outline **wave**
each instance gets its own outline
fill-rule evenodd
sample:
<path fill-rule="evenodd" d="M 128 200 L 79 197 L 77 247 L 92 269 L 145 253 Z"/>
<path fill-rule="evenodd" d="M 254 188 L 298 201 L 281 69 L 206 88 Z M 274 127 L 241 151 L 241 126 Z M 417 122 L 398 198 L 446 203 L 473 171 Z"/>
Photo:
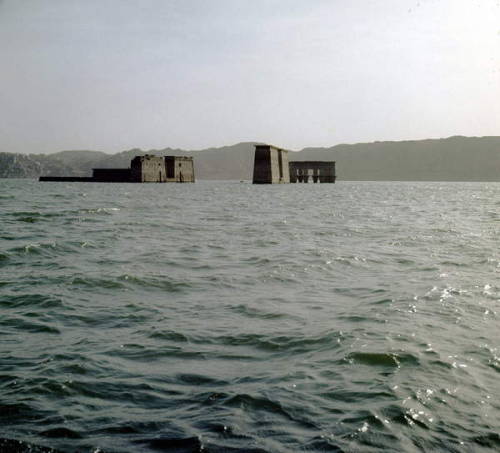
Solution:
<path fill-rule="evenodd" d="M 420 362 L 417 356 L 407 353 L 388 353 L 366 352 L 351 352 L 344 358 L 347 362 L 355 364 L 361 364 L 371 366 L 380 366 L 392 368 L 398 368 L 405 364 L 415 366 L 419 366 Z"/>
<path fill-rule="evenodd" d="M 60 451 L 52 448 L 45 447 L 22 441 L 11 439 L 4 438 L 0 438 L 0 451 L 3 453 L 64 453 Z"/>

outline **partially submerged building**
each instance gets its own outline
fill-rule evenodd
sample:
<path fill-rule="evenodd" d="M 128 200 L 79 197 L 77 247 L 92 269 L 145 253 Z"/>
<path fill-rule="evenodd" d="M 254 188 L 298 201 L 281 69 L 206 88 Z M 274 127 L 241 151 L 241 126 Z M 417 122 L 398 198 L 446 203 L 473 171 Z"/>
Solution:
<path fill-rule="evenodd" d="M 92 177 L 55 177 L 47 176 L 38 178 L 41 181 L 63 181 L 86 182 L 128 182 L 143 183 L 154 182 L 158 183 L 175 182 L 183 183 L 186 182 L 195 182 L 194 165 L 192 157 L 177 156 L 163 156 L 145 155 L 143 156 L 137 156 L 132 159 L 130 168 L 99 168 L 93 169 Z"/>
<path fill-rule="evenodd" d="M 131 182 L 195 182 L 194 172 L 193 157 L 188 157 L 170 156 L 160 157 L 149 155 L 137 156 L 131 161 Z"/>
<path fill-rule="evenodd" d="M 335 161 L 295 161 L 289 163 L 290 183 L 307 183 L 312 179 L 312 183 L 335 183 L 336 177 Z"/>
<path fill-rule="evenodd" d="M 255 154 L 253 178 L 253 184 L 270 184 L 289 183 L 290 181 L 288 158 L 288 151 L 276 147 L 271 145 L 255 145 Z"/>
<path fill-rule="evenodd" d="M 299 183 L 307 183 L 311 178 L 314 183 L 334 183 L 336 178 L 335 161 L 288 161 L 288 151 L 271 145 L 255 145 L 255 154 L 253 178 L 253 184 L 260 184 Z"/>

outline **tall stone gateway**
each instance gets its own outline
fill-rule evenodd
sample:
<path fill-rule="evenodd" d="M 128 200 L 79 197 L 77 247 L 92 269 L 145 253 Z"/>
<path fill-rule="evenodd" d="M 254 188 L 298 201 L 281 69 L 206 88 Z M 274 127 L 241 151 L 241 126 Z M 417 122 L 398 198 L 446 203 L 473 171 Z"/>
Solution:
<path fill-rule="evenodd" d="M 290 181 L 288 158 L 288 151 L 269 145 L 255 145 L 255 156 L 253 178 L 253 184 L 270 184 L 289 183 Z"/>

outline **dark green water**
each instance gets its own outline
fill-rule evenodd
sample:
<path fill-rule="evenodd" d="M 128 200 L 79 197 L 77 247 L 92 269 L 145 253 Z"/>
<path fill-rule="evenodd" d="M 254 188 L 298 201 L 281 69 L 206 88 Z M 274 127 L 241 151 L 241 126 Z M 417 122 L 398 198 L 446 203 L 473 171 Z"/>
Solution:
<path fill-rule="evenodd" d="M 21 180 L 0 180 L 0 439 L 0 451 L 36 451 L 39 445 L 67 452 L 338 452 L 483 452 L 500 450 L 500 328 L 500 183 L 355 183 L 261 186 L 231 182 L 203 182 L 190 185 L 150 185 L 49 183 Z"/>

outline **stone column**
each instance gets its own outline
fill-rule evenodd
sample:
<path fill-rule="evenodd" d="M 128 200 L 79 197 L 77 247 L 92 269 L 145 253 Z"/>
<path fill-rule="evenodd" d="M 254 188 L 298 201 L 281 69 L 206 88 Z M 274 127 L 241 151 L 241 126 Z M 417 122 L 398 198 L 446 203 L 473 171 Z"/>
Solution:
<path fill-rule="evenodd" d="M 319 169 L 317 168 L 313 168 L 313 181 L 314 183 L 318 183 L 319 179 Z"/>

